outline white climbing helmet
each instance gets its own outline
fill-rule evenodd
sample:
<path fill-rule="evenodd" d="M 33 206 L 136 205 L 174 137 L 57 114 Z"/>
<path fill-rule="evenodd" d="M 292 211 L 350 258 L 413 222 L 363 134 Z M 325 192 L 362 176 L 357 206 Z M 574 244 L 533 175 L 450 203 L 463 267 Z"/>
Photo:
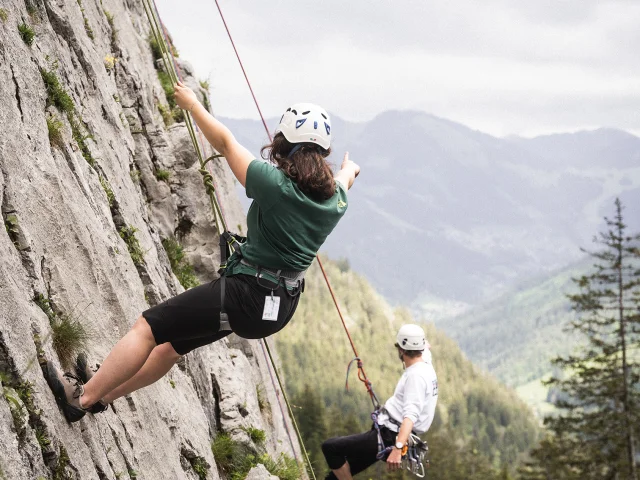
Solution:
<path fill-rule="evenodd" d="M 329 116 L 324 109 L 314 104 L 308 103 L 298 103 L 291 106 L 282 116 L 275 133 L 281 132 L 290 143 L 315 143 L 328 151 L 331 141 L 331 124 Z"/>
<path fill-rule="evenodd" d="M 413 324 L 406 324 L 401 327 L 398 332 L 396 338 L 397 342 L 397 346 L 405 350 L 424 350 L 427 346 L 424 330 L 420 326 Z"/>

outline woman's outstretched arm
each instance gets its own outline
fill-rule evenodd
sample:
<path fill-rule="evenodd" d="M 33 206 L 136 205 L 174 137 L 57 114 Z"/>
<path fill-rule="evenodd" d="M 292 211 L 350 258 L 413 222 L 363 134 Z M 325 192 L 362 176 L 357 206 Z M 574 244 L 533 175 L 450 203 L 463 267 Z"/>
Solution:
<path fill-rule="evenodd" d="M 244 147 L 239 144 L 229 129 L 216 119 L 201 105 L 193 91 L 180 82 L 175 87 L 175 98 L 177 103 L 182 109 L 190 111 L 198 126 L 212 146 L 221 154 L 225 157 L 233 173 L 240 183 L 245 186 L 247 170 L 250 163 L 255 157 Z"/>

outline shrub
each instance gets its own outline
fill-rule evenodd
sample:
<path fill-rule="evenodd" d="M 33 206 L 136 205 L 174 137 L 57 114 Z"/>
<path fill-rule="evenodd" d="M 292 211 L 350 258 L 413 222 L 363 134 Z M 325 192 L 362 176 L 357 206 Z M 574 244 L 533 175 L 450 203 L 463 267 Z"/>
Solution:
<path fill-rule="evenodd" d="M 266 435 L 263 430 L 252 427 L 243 427 L 242 430 L 246 432 L 249 436 L 253 443 L 259 446 L 263 445 L 266 440 Z"/>
<path fill-rule="evenodd" d="M 8 17 L 8 13 L 7 12 L 4 8 L 0 8 L 0 21 L 1 19 L 3 23 L 7 21 Z"/>
<path fill-rule="evenodd" d="M 200 284 L 191 265 L 186 260 L 183 248 L 175 239 L 168 238 L 161 240 L 170 262 L 172 270 L 183 287 L 187 289 L 197 286 Z"/>
<path fill-rule="evenodd" d="M 124 240 L 126 244 L 132 260 L 135 266 L 142 266 L 144 263 L 144 252 L 135 234 L 138 230 L 132 226 L 122 227 L 119 231 L 120 237 Z"/>
<path fill-rule="evenodd" d="M 241 480 L 245 478 L 250 469 L 258 463 L 255 463 L 256 458 L 255 453 L 251 447 L 242 443 L 232 440 L 230 436 L 226 433 L 220 433 L 213 441 L 211 446 L 213 455 L 219 468 L 226 474 L 229 480 Z"/>
<path fill-rule="evenodd" d="M 46 118 L 48 134 L 51 146 L 56 147 L 62 149 L 64 146 L 64 142 L 62 134 L 63 122 L 53 115 Z"/>
<path fill-rule="evenodd" d="M 206 480 L 207 476 L 207 472 L 210 467 L 204 458 L 200 457 L 196 457 L 193 459 L 188 459 L 194 471 L 198 476 L 200 480 Z"/>
<path fill-rule="evenodd" d="M 21 37 L 26 45 L 31 46 L 35 38 L 35 33 L 33 29 L 24 22 L 18 26 L 18 30 Z"/>
<path fill-rule="evenodd" d="M 302 477 L 299 465 L 293 458 L 285 454 L 281 454 L 279 459 L 275 462 L 268 454 L 263 454 L 258 459 L 258 463 L 262 463 L 271 474 L 280 478 L 280 480 L 296 480 Z"/>

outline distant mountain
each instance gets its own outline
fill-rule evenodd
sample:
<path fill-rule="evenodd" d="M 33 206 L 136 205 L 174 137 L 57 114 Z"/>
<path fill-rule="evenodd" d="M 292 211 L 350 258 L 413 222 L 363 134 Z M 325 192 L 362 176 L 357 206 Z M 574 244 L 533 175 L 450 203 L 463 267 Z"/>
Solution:
<path fill-rule="evenodd" d="M 444 316 L 498 296 L 511 286 L 534 276 L 551 272 L 581 258 L 579 246 L 587 246 L 617 194 L 629 207 L 640 204 L 640 138 L 618 130 L 607 129 L 526 139 L 514 137 L 502 139 L 478 132 L 456 123 L 416 111 L 388 111 L 365 123 L 352 123 L 333 117 L 335 136 L 333 162 L 338 167 L 344 150 L 349 150 L 353 159 L 362 165 L 362 174 L 350 195 L 351 202 L 347 215 L 323 248 L 334 257 L 347 257 L 354 269 L 365 274 L 379 291 L 393 302 L 425 307 L 426 313 Z M 267 139 L 260 122 L 224 119 L 240 140 L 257 153 Z M 640 224 L 640 215 L 629 215 L 630 222 Z M 268 123 L 273 130 L 278 122 L 273 118 Z"/>

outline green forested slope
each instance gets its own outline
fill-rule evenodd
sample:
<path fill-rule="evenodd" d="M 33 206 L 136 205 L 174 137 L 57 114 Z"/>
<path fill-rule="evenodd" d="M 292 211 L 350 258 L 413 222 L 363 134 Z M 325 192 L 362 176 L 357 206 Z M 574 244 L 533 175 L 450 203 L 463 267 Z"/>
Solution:
<path fill-rule="evenodd" d="M 538 429 L 532 414 L 514 393 L 477 369 L 464 356 L 454 341 L 431 325 L 425 325 L 439 379 L 439 405 L 434 425 L 427 436 L 432 452 L 430 479 L 483 479 L 500 478 L 497 470 L 505 465 L 510 469 L 516 464 L 520 453 L 526 451 L 535 441 Z M 350 384 L 351 392 L 345 392 L 344 385 L 346 366 L 353 356 L 319 269 L 315 264 L 308 273 L 306 290 L 292 323 L 275 338 L 289 394 L 294 398 L 298 418 L 313 456 L 318 473 L 325 468 L 319 448 L 322 439 L 329 435 L 342 434 L 368 428 L 371 405 L 364 389 L 353 373 Z M 414 321 L 405 310 L 393 310 L 372 288 L 365 279 L 349 270 L 346 262 L 324 262 L 367 371 L 382 402 L 390 396 L 402 372 L 393 343 L 396 330 L 403 323 Z"/>
<path fill-rule="evenodd" d="M 539 379 L 551 370 L 550 361 L 553 357 L 570 353 L 577 343 L 577 338 L 565 332 L 564 328 L 574 316 L 566 295 L 577 290 L 572 279 L 583 274 L 592 264 L 588 259 L 546 277 L 531 281 L 485 306 L 474 309 L 463 315 L 438 323 L 439 327 L 456 340 L 467 356 L 477 365 L 489 371 L 506 384 L 515 387 Z"/>

